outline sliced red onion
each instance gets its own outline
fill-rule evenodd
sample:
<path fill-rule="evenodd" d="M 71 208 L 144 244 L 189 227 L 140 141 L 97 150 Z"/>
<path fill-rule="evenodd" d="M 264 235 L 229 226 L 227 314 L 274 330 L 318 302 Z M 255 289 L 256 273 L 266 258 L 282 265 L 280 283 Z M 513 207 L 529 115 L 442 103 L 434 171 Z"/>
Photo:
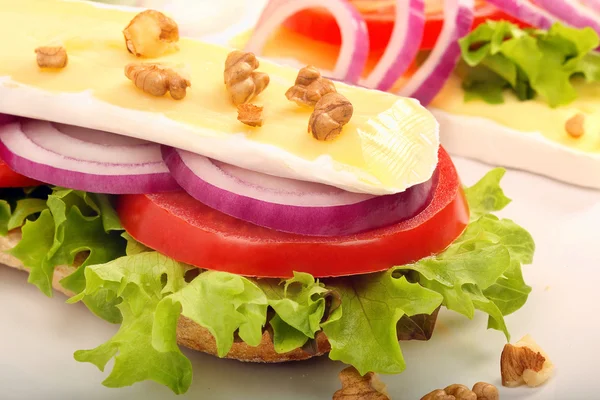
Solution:
<path fill-rule="evenodd" d="M 13 115 L 1 114 L 0 112 L 0 125 L 3 125 L 16 120 L 16 117 L 12 116 Z"/>
<path fill-rule="evenodd" d="M 429 203 L 437 181 L 437 173 L 427 182 L 414 186 L 399 194 L 380 196 L 352 193 L 326 185 L 271 176 L 222 163 L 186 151 L 163 147 L 163 157 L 173 176 L 182 188 L 193 197 L 212 208 L 239 219 L 261 226 L 280 231 L 305 235 L 320 236 L 338 236 L 356 233 L 397 223 L 412 217 L 424 209 Z"/>
<path fill-rule="evenodd" d="M 461 54 L 458 40 L 470 31 L 474 18 L 474 0 L 444 0 L 444 24 L 439 37 L 430 55 L 400 91 L 401 95 L 418 99 L 424 105 L 429 104 L 444 85 L 453 72 Z"/>
<path fill-rule="evenodd" d="M 600 17 L 582 4 L 575 0 L 535 0 L 534 2 L 542 8 L 559 19 L 574 27 L 581 28 L 590 27 L 600 34 Z"/>
<path fill-rule="evenodd" d="M 487 2 L 497 7 L 509 15 L 534 27 L 547 30 L 556 22 L 555 18 L 547 12 L 534 4 L 532 4 L 530 0 L 487 0 Z M 552 0 L 556 2 L 561 0 Z"/>
<path fill-rule="evenodd" d="M 179 188 L 162 160 L 160 145 L 100 131 L 37 120 L 21 119 L 0 127 L 0 157 L 15 171 L 26 176 L 49 184 L 98 193 L 117 194 L 152 193 L 175 190 Z"/>
<path fill-rule="evenodd" d="M 357 83 L 365 66 L 369 50 L 369 41 L 367 27 L 365 21 L 355 8 L 345 0 L 272 0 L 265 8 L 246 47 L 246 51 L 252 52 L 257 55 L 261 54 L 271 34 L 283 24 L 287 18 L 302 10 L 319 7 L 328 9 L 336 20 L 340 28 L 342 43 L 337 62 L 334 69 L 332 77 L 349 83 Z"/>
<path fill-rule="evenodd" d="M 385 91 L 391 88 L 400 77 L 409 69 L 419 50 L 421 41 L 423 37 L 425 25 L 425 9 L 424 0 L 397 0 L 394 27 L 389 41 L 384 53 L 371 73 L 363 84 L 368 87 Z"/>

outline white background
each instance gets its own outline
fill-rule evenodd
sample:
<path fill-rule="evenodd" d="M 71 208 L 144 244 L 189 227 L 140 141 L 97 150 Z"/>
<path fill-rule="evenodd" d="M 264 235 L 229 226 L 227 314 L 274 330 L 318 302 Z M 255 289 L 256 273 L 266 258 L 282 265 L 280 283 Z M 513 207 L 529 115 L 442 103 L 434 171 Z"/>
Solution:
<path fill-rule="evenodd" d="M 507 195 L 514 200 L 501 215 L 517 221 L 531 232 L 537 245 L 534 265 L 524 267 L 526 281 L 534 288 L 526 307 L 506 319 L 514 340 L 530 333 L 546 351 L 557 367 L 555 377 L 541 388 L 501 389 L 501 399 L 599 399 L 596 367 L 600 356 L 598 338 L 600 319 L 596 311 L 600 302 L 600 192 L 581 189 L 522 172 L 509 171 L 502 183 Z M 0 267 L 0 399 L 142 399 L 149 400 L 176 397 L 167 389 L 151 381 L 118 390 L 104 388 L 100 383 L 106 375 L 90 364 L 77 363 L 71 356 L 75 350 L 92 348 L 112 337 L 118 328 L 91 315 L 82 304 L 66 305 L 64 296 L 58 294 L 52 299 L 47 298 L 33 286 L 26 283 L 26 273 Z M 505 341 L 502 333 L 486 330 L 486 317 L 479 315 L 472 321 L 443 309 L 431 342 L 405 342 L 401 344 L 407 363 L 407 371 L 397 376 L 384 376 L 393 399 L 418 399 L 428 391 L 454 383 L 471 385 L 477 381 L 487 381 L 500 386 L 499 358 Z M 243 364 L 185 350 L 194 365 L 194 379 L 191 389 L 183 398 L 208 399 L 327 399 L 340 387 L 336 374 L 345 366 L 323 358 L 300 363 L 273 365 Z M 234 28 L 211 38 L 216 41 L 240 31 L 255 18 L 263 1 L 221 0 L 195 2 L 191 19 L 197 17 L 198 35 L 219 31 L 231 20 Z M 477 181 L 491 167 L 470 161 L 454 158 L 463 181 L 467 186 Z"/>

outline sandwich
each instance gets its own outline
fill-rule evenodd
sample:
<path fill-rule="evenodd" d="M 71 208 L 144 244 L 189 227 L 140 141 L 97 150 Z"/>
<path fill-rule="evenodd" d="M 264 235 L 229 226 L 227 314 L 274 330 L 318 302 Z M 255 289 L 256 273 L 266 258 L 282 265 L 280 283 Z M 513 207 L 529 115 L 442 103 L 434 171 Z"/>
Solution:
<path fill-rule="evenodd" d="M 475 159 L 493 165 L 520 169 L 579 186 L 600 188 L 600 150 L 597 96 L 599 79 L 600 9 L 596 1 L 528 0 L 455 0 L 439 1 L 427 0 L 374 2 L 352 0 L 336 2 L 326 10 L 314 8 L 308 1 L 292 6 L 290 2 L 270 1 L 252 33 L 238 38 L 233 42 L 266 57 L 293 63 L 308 63 L 328 71 L 329 75 L 365 86 L 419 99 L 433 114 L 440 124 L 441 142 L 451 154 Z"/>
<path fill-rule="evenodd" d="M 504 317 L 522 308 L 531 289 L 523 279 L 522 266 L 532 262 L 535 245 L 530 233 L 513 221 L 494 215 L 511 202 L 499 185 L 505 170 L 493 169 L 472 187 L 463 187 L 451 158 L 440 144 L 438 121 L 416 100 L 331 80 L 309 65 L 297 70 L 258 58 L 253 54 L 179 37 L 177 22 L 156 10 L 130 10 L 65 0 L 25 0 L 1 3 L 2 35 L 0 73 L 0 228 L 3 264 L 29 272 L 28 281 L 50 297 L 55 290 L 68 296 L 67 303 L 84 303 L 92 314 L 120 327 L 115 336 L 95 348 L 76 351 L 75 360 L 95 364 L 101 371 L 114 358 L 114 364 L 103 385 L 122 388 L 147 379 L 161 383 L 177 394 L 187 392 L 192 380 L 191 363 L 179 346 L 241 361 L 270 363 L 307 359 L 321 354 L 355 367 L 359 373 L 401 373 L 411 361 L 405 361 L 399 343 L 403 340 L 429 340 L 440 308 L 473 318 L 475 311 L 489 314 L 488 327 L 510 337 Z"/>

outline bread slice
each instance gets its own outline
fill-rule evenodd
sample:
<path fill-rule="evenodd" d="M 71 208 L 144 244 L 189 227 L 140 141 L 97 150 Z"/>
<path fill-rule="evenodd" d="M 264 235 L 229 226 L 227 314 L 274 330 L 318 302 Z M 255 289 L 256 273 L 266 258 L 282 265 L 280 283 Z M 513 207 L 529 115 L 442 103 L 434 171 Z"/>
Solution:
<path fill-rule="evenodd" d="M 289 352 L 280 354 L 276 352 L 269 332 L 265 329 L 261 342 L 257 347 L 253 347 L 243 342 L 235 342 L 226 357 L 246 362 L 255 362 L 272 363 L 303 360 L 322 355 L 330 351 L 330 345 L 324 333 L 317 333 L 311 351 L 299 348 Z M 217 351 L 215 339 L 209 331 L 186 317 L 181 316 L 178 321 L 177 332 L 177 340 L 179 344 L 189 348 L 217 356 Z M 0 264 L 21 270 L 26 271 L 28 270 L 17 258 L 5 253 L 13 247 L 21 240 L 21 230 L 13 230 L 5 237 L 0 237 Z M 59 284 L 60 280 L 74 271 L 76 267 L 68 266 L 57 266 L 54 272 L 53 283 L 54 289 L 70 297 L 74 295 Z"/>

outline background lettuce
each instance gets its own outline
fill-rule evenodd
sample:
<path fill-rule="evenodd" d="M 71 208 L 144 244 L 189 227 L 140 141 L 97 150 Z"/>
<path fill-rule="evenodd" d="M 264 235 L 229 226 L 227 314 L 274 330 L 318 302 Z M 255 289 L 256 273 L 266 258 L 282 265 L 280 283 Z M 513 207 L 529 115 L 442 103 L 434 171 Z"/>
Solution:
<path fill-rule="evenodd" d="M 520 100 L 527 100 L 539 95 L 552 107 L 568 104 L 577 97 L 577 93 L 571 82 L 573 76 L 580 75 L 589 82 L 600 81 L 600 55 L 593 51 L 600 43 L 598 35 L 592 28 L 576 29 L 557 23 L 547 31 L 532 29 L 521 29 L 515 25 L 506 21 L 487 21 L 459 41 L 464 62 L 469 66 L 463 80 L 466 101 L 475 98 L 480 98 L 489 103 L 494 104 L 503 103 L 503 90 L 511 89 Z"/>

